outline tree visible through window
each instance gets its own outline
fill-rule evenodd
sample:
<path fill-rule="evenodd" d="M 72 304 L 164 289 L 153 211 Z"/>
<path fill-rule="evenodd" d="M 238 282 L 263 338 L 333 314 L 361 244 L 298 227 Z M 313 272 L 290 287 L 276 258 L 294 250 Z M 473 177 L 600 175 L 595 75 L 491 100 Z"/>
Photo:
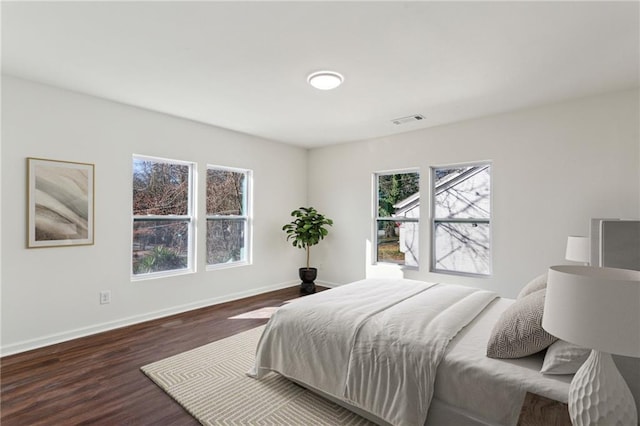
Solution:
<path fill-rule="evenodd" d="M 250 171 L 209 166 L 207 172 L 207 265 L 226 265 L 248 262 L 249 224 L 249 195 Z"/>
<path fill-rule="evenodd" d="M 192 163 L 146 157 L 133 157 L 133 212 L 132 270 L 133 276 L 191 269 L 192 262 L 191 254 L 193 218 L 192 213 Z"/>
<path fill-rule="evenodd" d="M 419 192 L 419 172 L 376 173 L 376 203 L 377 209 L 375 243 L 376 249 L 376 261 L 416 267 L 419 265 L 419 211 L 420 207 Z"/>
<path fill-rule="evenodd" d="M 490 164 L 484 164 L 437 168 L 432 168 L 432 202 L 433 214 L 432 245 L 432 270 L 438 272 L 452 272 L 485 275 L 491 274 L 490 226 L 491 210 L 491 183 Z"/>

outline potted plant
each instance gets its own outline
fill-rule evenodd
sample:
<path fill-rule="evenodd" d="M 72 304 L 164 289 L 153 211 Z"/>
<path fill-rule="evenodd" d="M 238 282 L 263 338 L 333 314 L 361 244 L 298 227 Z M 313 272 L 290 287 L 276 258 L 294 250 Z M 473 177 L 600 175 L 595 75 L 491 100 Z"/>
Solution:
<path fill-rule="evenodd" d="M 292 246 L 306 250 L 306 268 L 299 268 L 299 276 L 302 281 L 300 290 L 302 294 L 308 294 L 315 293 L 315 285 L 314 281 L 317 275 L 317 268 L 310 268 L 310 247 L 319 243 L 329 233 L 325 226 L 331 226 L 333 221 L 327 218 L 312 207 L 301 207 L 291 212 L 291 216 L 295 218 L 293 221 L 283 226 L 283 231 L 287 232 L 287 241 L 292 240 Z"/>

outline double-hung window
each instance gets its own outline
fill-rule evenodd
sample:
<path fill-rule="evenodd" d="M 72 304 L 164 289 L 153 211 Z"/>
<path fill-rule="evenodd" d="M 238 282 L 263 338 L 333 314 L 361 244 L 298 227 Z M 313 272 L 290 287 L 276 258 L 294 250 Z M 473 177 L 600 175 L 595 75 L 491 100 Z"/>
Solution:
<path fill-rule="evenodd" d="M 432 186 L 431 190 L 432 202 L 432 259 L 431 270 L 435 272 L 481 275 L 491 275 L 491 165 L 487 163 L 465 165 L 432 168 Z"/>
<path fill-rule="evenodd" d="M 250 263 L 250 207 L 251 171 L 247 170 L 215 166 L 207 166 L 207 187 L 206 200 L 207 222 L 207 269 L 246 264 Z"/>
<path fill-rule="evenodd" d="M 133 221 L 132 256 L 132 278 L 142 278 L 171 275 L 194 271 L 194 259 L 193 240 L 195 219 L 194 212 L 194 183 L 195 164 L 189 162 L 141 156 L 133 156 L 133 192 L 132 215 Z"/>
<path fill-rule="evenodd" d="M 376 250 L 375 257 L 377 263 L 390 263 L 417 268 L 419 264 L 419 236 L 420 196 L 419 188 L 420 178 L 418 171 L 397 171 L 397 172 L 375 173 L 375 202 L 376 210 L 374 239 Z"/>

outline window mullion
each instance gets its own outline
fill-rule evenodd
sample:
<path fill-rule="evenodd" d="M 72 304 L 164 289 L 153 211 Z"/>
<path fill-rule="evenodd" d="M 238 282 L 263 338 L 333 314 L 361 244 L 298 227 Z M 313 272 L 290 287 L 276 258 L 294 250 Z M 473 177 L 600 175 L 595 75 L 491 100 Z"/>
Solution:
<path fill-rule="evenodd" d="M 484 218 L 480 219 L 472 218 L 451 218 L 441 219 L 435 218 L 437 219 L 433 219 L 435 223 L 490 223 L 490 219 Z"/>
<path fill-rule="evenodd" d="M 132 218 L 137 221 L 143 221 L 141 220 L 150 221 L 184 221 L 186 220 L 191 221 L 193 216 L 185 215 L 169 215 L 165 216 L 159 215 L 137 215 Z"/>
<path fill-rule="evenodd" d="M 247 216 L 235 215 L 207 215 L 207 220 L 247 220 L 248 218 Z"/>

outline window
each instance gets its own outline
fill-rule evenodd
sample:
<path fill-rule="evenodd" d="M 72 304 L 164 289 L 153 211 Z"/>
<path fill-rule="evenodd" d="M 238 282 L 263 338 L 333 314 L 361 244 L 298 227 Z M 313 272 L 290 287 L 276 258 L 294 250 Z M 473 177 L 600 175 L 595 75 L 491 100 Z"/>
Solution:
<path fill-rule="evenodd" d="M 148 157 L 133 156 L 133 205 L 132 275 L 139 278 L 170 275 L 193 271 L 193 230 L 195 221 L 193 203 L 193 185 L 194 163 Z"/>
<path fill-rule="evenodd" d="M 490 227 L 491 195 L 490 163 L 477 164 L 436 168 L 432 168 L 432 271 L 437 272 L 483 275 L 491 275 Z"/>
<path fill-rule="evenodd" d="M 206 196 L 207 222 L 207 264 L 209 268 L 213 267 L 228 266 L 249 263 L 250 219 L 250 182 L 251 172 L 247 170 L 234 169 L 214 166 L 207 166 L 207 192 Z"/>
<path fill-rule="evenodd" d="M 400 172 L 380 173 L 375 175 L 376 185 L 376 192 L 375 196 L 376 202 L 375 234 L 376 262 L 381 263 L 390 263 L 412 267 L 419 267 L 419 213 L 420 209 L 419 186 L 419 172 L 414 171 Z"/>

